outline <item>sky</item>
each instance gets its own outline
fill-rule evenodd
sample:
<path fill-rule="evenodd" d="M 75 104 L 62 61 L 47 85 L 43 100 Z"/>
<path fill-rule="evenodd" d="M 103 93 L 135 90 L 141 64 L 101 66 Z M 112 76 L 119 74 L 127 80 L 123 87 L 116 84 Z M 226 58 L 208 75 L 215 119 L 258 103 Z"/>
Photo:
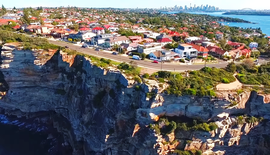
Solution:
<path fill-rule="evenodd" d="M 99 7 L 97 8 L 103 7 L 126 8 L 158 8 L 166 6 L 167 7 L 171 7 L 176 5 L 179 6 L 186 6 L 184 5 L 190 6 L 190 2 L 194 7 L 194 4 L 199 5 L 209 5 L 217 7 L 221 9 L 233 9 L 231 10 L 238 9 L 248 8 L 257 9 L 266 9 L 270 10 L 270 1 L 268 0 L 212 0 L 1 0 L 3 5 L 7 8 L 13 8 L 14 6 L 18 8 L 21 7 L 30 7 L 45 6 L 49 7 L 66 6 L 89 7 Z"/>

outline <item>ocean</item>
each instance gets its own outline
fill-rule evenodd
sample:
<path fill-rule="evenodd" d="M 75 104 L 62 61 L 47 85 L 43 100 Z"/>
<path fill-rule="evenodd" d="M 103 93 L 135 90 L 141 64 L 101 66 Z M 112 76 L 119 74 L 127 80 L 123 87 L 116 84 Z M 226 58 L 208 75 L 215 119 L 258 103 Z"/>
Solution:
<path fill-rule="evenodd" d="M 226 22 L 222 22 L 224 25 L 240 27 L 245 28 L 251 28 L 249 27 L 256 28 L 261 28 L 262 32 L 266 34 L 268 36 L 270 36 L 270 16 L 263 16 L 245 15 L 221 15 L 225 12 L 215 12 L 211 13 L 203 12 L 189 12 L 192 14 L 205 14 L 213 16 L 229 17 L 234 18 L 238 18 L 252 22 L 257 24 L 244 23 Z"/>
<path fill-rule="evenodd" d="M 227 22 L 220 22 L 223 23 L 224 25 L 240 27 L 245 28 L 261 28 L 262 32 L 268 36 L 270 36 L 270 16 L 263 16 L 245 15 L 221 15 L 225 12 L 211 12 L 213 13 L 207 12 L 189 12 L 187 13 L 194 14 L 205 14 L 213 16 L 229 17 L 234 18 L 238 18 L 249 21 L 256 24 L 245 23 Z M 165 14 L 174 14 L 179 12 L 162 12 Z"/>

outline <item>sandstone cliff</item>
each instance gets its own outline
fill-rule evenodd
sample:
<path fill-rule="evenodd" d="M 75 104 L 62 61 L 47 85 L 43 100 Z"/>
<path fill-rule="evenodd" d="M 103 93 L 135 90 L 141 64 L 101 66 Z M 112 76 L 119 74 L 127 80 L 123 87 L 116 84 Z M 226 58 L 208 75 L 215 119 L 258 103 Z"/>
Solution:
<path fill-rule="evenodd" d="M 244 109 L 227 108 L 230 103 L 228 101 L 212 99 L 207 97 L 201 98 L 186 96 L 181 97 L 169 96 L 159 93 L 152 99 L 147 99 L 146 94 L 153 89 L 158 89 L 145 84 L 137 84 L 133 81 L 129 81 L 124 74 L 116 70 L 107 70 L 94 66 L 91 62 L 91 60 L 81 56 L 68 55 L 60 51 L 47 51 L 47 53 L 41 53 L 45 51 L 29 51 L 15 50 L 11 51 L 8 49 L 1 52 L 2 60 L 0 76 L 0 107 L 9 111 L 9 114 L 20 116 L 22 115 L 27 116 L 37 112 L 48 111 L 52 111 L 64 118 L 60 120 L 55 120 L 54 126 L 64 135 L 66 141 L 73 149 L 73 155 L 94 155 L 98 154 L 113 155 L 145 155 L 168 154 L 177 148 L 189 150 L 195 149 L 203 150 L 205 154 L 233 152 L 244 154 L 248 152 L 252 151 L 256 154 L 269 154 L 269 124 L 267 120 L 260 124 L 252 123 L 250 124 L 236 125 L 234 115 L 242 113 L 261 116 L 268 119 L 268 113 L 269 105 L 264 103 L 264 97 L 253 92 Z M 215 121 L 219 128 L 213 132 L 190 131 L 186 132 L 182 131 L 178 131 L 173 135 L 168 138 L 158 135 L 147 126 L 163 116 L 183 116 L 206 121 Z M 180 142 L 187 139 L 192 140 L 190 144 L 184 144 Z M 177 143 L 164 144 L 165 141 L 172 141 L 177 139 Z M 220 114 L 225 112 L 224 117 L 219 117 Z M 139 89 L 134 85 L 140 85 Z M 6 46 L 10 48 L 15 48 L 8 45 Z M 250 151 L 246 151 L 247 147 Z"/>

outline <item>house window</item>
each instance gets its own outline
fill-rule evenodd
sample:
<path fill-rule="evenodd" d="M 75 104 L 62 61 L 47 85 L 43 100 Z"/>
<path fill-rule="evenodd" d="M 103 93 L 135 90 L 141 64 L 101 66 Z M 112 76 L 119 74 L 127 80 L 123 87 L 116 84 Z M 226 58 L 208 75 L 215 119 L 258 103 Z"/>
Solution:
<path fill-rule="evenodd" d="M 193 51 L 189 54 L 194 55 L 196 54 L 196 51 Z"/>
<path fill-rule="evenodd" d="M 183 55 L 186 55 L 186 52 L 184 52 Z"/>

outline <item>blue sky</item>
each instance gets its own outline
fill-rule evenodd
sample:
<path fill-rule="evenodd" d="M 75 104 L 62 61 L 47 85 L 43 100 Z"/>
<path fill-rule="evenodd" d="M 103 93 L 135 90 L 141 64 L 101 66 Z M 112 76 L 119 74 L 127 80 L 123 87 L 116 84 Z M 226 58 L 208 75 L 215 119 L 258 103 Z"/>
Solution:
<path fill-rule="evenodd" d="M 205 5 L 207 4 L 218 7 L 222 9 L 240 9 L 244 8 L 263 9 L 270 9 L 270 1 L 268 0 L 213 0 L 2 0 L 2 3 L 6 8 L 11 7 L 26 7 L 30 6 L 34 7 L 39 6 L 50 6 L 54 7 L 59 6 L 66 6 L 71 5 L 69 6 L 88 7 L 106 7 L 137 8 L 135 7 L 144 8 L 161 8 L 159 7 L 164 6 L 171 7 L 177 5 L 179 6 L 190 5 L 190 2 L 194 7 L 194 4 L 199 5 Z"/>

